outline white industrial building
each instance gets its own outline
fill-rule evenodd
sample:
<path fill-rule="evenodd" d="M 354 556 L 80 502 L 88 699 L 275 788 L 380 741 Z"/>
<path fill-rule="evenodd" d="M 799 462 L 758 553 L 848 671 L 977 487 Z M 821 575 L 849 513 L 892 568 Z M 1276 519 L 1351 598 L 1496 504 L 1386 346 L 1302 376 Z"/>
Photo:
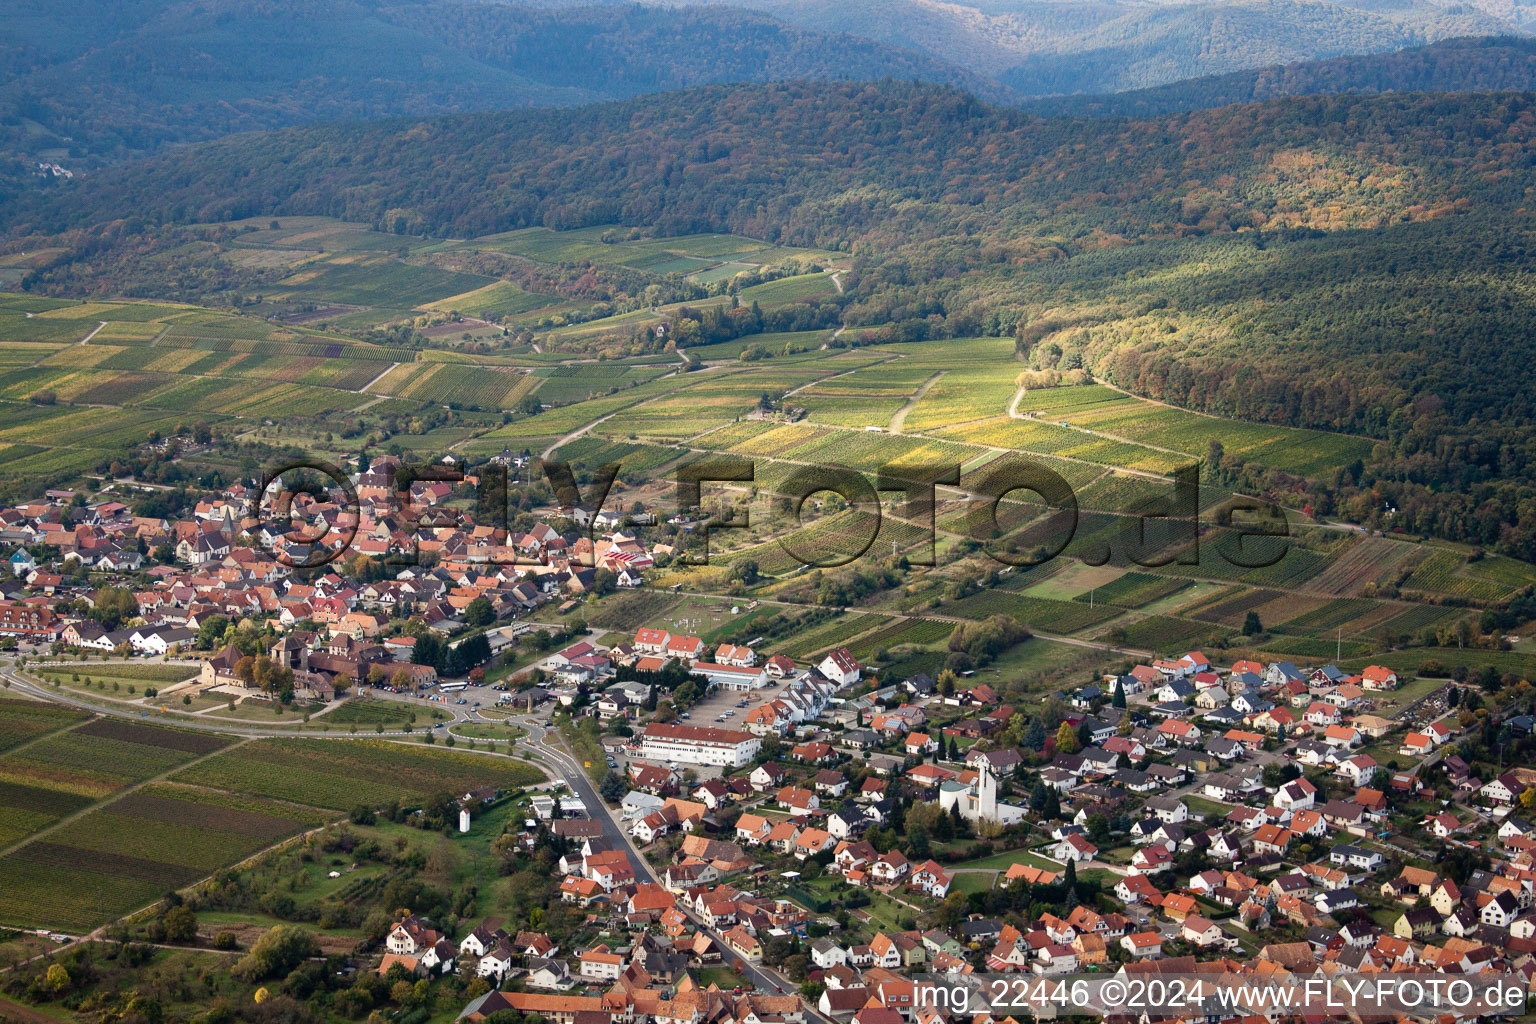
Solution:
<path fill-rule="evenodd" d="M 642 750 L 645 758 L 666 763 L 671 762 L 729 767 L 740 767 L 752 761 L 760 750 L 761 741 L 759 737 L 743 731 L 674 724 L 651 724 L 646 727 L 643 737 Z"/>

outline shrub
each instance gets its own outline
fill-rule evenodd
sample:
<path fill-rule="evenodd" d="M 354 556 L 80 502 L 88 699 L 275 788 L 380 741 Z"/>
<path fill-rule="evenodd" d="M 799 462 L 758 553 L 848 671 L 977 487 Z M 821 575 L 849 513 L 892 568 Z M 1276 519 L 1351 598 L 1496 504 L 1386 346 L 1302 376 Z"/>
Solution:
<path fill-rule="evenodd" d="M 248 983 L 285 975 L 304 961 L 319 954 L 318 946 L 314 937 L 311 933 L 295 926 L 283 925 L 270 930 L 254 943 L 250 951 L 231 968 L 231 975 Z"/>

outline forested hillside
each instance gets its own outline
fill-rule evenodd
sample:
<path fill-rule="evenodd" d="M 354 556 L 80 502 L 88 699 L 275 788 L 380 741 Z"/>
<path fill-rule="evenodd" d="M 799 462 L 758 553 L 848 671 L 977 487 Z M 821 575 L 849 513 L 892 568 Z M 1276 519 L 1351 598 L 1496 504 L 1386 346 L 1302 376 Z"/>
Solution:
<path fill-rule="evenodd" d="M 1142 117 L 1297 95 L 1411 91 L 1446 92 L 1531 90 L 1536 87 L 1536 38 L 1503 36 L 1455 39 L 1391 53 L 1355 55 L 1204 77 L 1158 87 L 1112 94 L 1069 96 L 1027 101 L 1026 108 L 1043 116 L 1121 116 Z"/>
<path fill-rule="evenodd" d="M 1536 282 L 1531 281 L 1534 95 L 1520 94 L 1306 97 L 1135 121 L 1048 119 L 988 105 L 948 88 L 893 83 L 711 87 L 569 112 L 541 111 L 301 128 L 210 143 L 100 175 L 71 193 L 12 205 L 7 223 L 14 234 L 60 234 L 69 251 L 28 278 L 35 290 L 109 286 L 114 258 L 141 261 L 164 246 L 155 226 L 304 213 L 337 216 L 385 229 L 462 237 L 527 226 L 643 225 L 662 232 L 721 231 L 854 253 L 841 314 L 850 325 L 896 324 L 906 338 L 1015 333 L 1027 364 L 1048 370 L 1081 367 L 1138 393 L 1237 417 L 1355 432 L 1384 440 L 1379 459 L 1316 487 L 1315 505 L 1351 502 L 1362 516 L 1391 505 L 1414 527 L 1536 555 L 1536 358 Z M 51 241 L 33 236 L 12 245 L 37 248 Z"/>
<path fill-rule="evenodd" d="M 0 151 L 13 177 L 45 157 L 79 172 L 105 161 L 154 151 L 167 144 L 313 121 L 575 104 L 712 82 L 807 78 L 861 79 L 890 75 L 956 84 L 1000 98 L 1007 90 L 931 57 L 869 41 L 799 29 L 754 12 L 719 9 L 674 10 L 625 5 L 553 11 L 469 0 L 129 0 L 84 0 L 64 7 L 46 0 L 4 0 L 0 7 Z"/>
<path fill-rule="evenodd" d="M 975 264 L 1050 259 L 1062 245 L 1092 249 L 1134 239 L 1199 235 L 1239 230 L 1376 228 L 1470 211 L 1513 211 L 1525 202 L 1531 156 L 1525 143 L 1535 97 L 1524 94 L 1311 97 L 1162 117 L 1149 121 L 1044 119 L 943 88 L 889 81 L 876 84 L 791 84 L 704 88 L 568 111 L 543 110 L 316 126 L 221 140 L 97 175 L 68 194 L 31 197 L 2 212 L 10 231 L 52 231 L 129 216 L 152 222 L 192 223 L 274 213 L 313 213 L 441 235 L 467 236 L 533 225 L 564 228 L 616 222 L 655 227 L 666 233 L 728 229 L 790 244 L 895 251 L 935 232 L 973 237 Z"/>

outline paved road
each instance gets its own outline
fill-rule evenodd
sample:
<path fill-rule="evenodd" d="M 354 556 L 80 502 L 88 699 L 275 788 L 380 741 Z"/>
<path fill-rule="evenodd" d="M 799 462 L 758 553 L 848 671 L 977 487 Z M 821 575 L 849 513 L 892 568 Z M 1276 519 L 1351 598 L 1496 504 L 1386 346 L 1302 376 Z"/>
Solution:
<path fill-rule="evenodd" d="M 637 880 L 661 884 L 658 877 L 586 775 L 581 762 L 560 744 L 554 730 L 541 720 L 531 719 L 519 723 L 529 731 L 512 742 L 512 748 L 528 755 L 534 755 L 548 763 L 593 812 L 593 818 L 602 824 L 604 836 L 618 849 L 625 849 L 634 864 Z M 12 665 L 0 666 L 0 676 L 9 681 L 13 688 L 30 696 L 102 714 L 126 719 L 169 718 L 148 711 L 99 705 L 64 690 L 41 686 L 20 676 Z M 722 950 L 726 963 L 737 966 L 747 980 L 764 992 L 797 993 L 797 987 L 791 980 L 768 967 L 750 964 L 730 951 L 721 934 L 685 910 L 698 928 L 713 938 Z M 314 739 L 354 739 L 359 737 L 346 733 L 304 732 L 190 720 L 178 716 L 170 722 L 180 727 L 252 738 L 297 736 Z M 475 719 L 470 708 L 446 704 L 441 707 L 452 715 L 451 724 Z M 407 733 L 402 730 L 366 734 L 373 737 L 420 737 L 420 731 Z M 824 1024 L 831 1024 L 813 1007 L 807 1005 L 807 1013 Z"/>
<path fill-rule="evenodd" d="M 553 729 L 548 729 L 531 738 L 519 738 L 517 745 L 539 752 L 556 766 L 572 789 L 593 812 L 593 818 L 602 825 L 604 837 L 617 848 L 625 850 L 634 864 L 637 880 L 662 884 L 626 830 L 601 798 L 585 772 L 580 761 L 564 748 Z M 699 929 L 714 939 L 721 949 L 727 964 L 736 966 L 750 982 L 763 992 L 797 993 L 798 988 L 791 980 L 770 968 L 749 963 L 732 953 L 719 932 L 711 928 L 687 909 L 683 908 Z M 826 1021 L 814 1007 L 807 1005 L 807 1012 L 816 1019 Z"/>
<path fill-rule="evenodd" d="M 328 733 L 294 727 L 276 728 L 244 725 L 228 721 L 212 722 L 178 714 L 161 714 L 149 708 L 119 707 L 93 702 L 62 688 L 46 687 L 21 677 L 11 665 L 0 667 L 0 677 L 10 682 L 12 689 L 38 699 L 55 702 L 99 714 L 133 720 L 151 720 L 188 729 L 257 738 L 356 739 L 370 737 L 420 737 L 424 729 L 353 733 L 332 731 Z M 443 723 L 445 727 L 468 717 L 461 715 L 462 709 L 447 708 L 454 712 L 454 719 Z"/>

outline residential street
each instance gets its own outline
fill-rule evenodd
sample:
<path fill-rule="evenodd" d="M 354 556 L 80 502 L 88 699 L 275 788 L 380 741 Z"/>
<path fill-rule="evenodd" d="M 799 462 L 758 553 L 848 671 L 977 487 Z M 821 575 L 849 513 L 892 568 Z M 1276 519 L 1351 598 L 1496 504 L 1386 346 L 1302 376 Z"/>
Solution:
<path fill-rule="evenodd" d="M 512 749 L 530 756 L 523 758 L 537 767 L 541 764 L 552 766 L 554 782 L 564 781 L 583 801 L 603 827 L 604 836 L 617 848 L 625 850 L 635 867 L 637 880 L 661 884 L 651 866 L 587 777 L 580 761 L 561 745 L 557 733 L 542 716 L 532 716 L 520 722 L 528 731 L 511 742 Z M 420 737 L 423 731 L 389 730 L 358 735 L 342 732 L 267 728 L 160 715 L 99 704 L 63 690 L 41 686 L 22 677 L 11 662 L 0 667 L 0 676 L 11 682 L 11 690 L 39 700 L 50 701 L 114 717 L 129 719 L 166 719 L 166 725 L 251 738 L 297 738 L 321 740 Z M 750 964 L 731 951 L 720 934 L 687 910 L 688 916 L 721 947 L 726 964 L 738 967 L 748 981 L 764 992 L 795 993 L 799 988 L 794 982 L 770 968 Z M 445 702 L 427 702 L 397 694 L 378 692 L 372 696 L 434 707 L 449 713 L 450 718 L 441 723 L 442 728 L 467 721 L 481 721 L 473 707 Z M 806 1012 L 824 1024 L 832 1024 L 809 1004 Z M 492 756 L 513 756 L 496 751 Z"/>
<path fill-rule="evenodd" d="M 638 881 L 661 884 L 653 870 L 620 822 L 602 800 L 586 775 L 580 762 L 561 745 L 556 730 L 548 728 L 539 734 L 537 744 L 527 737 L 520 737 L 516 742 L 517 747 L 539 754 L 553 762 L 564 775 L 565 781 L 593 812 L 592 816 L 602 824 L 604 836 L 618 848 L 626 851 L 635 868 Z M 748 963 L 730 950 L 720 933 L 703 922 L 689 909 L 683 909 L 698 928 L 710 936 L 722 949 L 726 963 L 737 967 L 751 983 L 764 992 L 795 993 L 799 987 L 788 978 L 770 968 Z M 831 1023 L 813 1007 L 807 1006 L 807 1013 L 818 1020 Z"/>

